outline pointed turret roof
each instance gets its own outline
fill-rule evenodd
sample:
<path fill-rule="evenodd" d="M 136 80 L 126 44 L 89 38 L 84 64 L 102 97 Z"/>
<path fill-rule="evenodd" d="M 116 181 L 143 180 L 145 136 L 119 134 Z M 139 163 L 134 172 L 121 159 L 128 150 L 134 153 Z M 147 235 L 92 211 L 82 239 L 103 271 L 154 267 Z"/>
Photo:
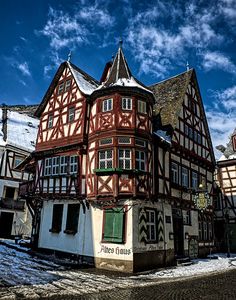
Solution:
<path fill-rule="evenodd" d="M 106 87 L 115 83 L 120 79 L 124 79 L 123 78 L 127 79 L 131 79 L 132 74 L 129 68 L 126 60 L 123 53 L 122 49 L 121 44 L 120 44 L 119 48 L 112 65 L 110 73 L 105 83 Z"/>
<path fill-rule="evenodd" d="M 113 62 L 109 69 L 110 70 L 106 70 L 106 74 L 109 74 L 106 76 L 103 74 L 102 78 L 106 78 L 105 81 L 95 90 L 99 90 L 111 87 L 118 86 L 133 88 L 139 88 L 148 92 L 152 95 L 152 91 L 147 87 L 135 78 L 133 77 L 127 62 L 126 60 L 120 43 L 117 53 Z"/>

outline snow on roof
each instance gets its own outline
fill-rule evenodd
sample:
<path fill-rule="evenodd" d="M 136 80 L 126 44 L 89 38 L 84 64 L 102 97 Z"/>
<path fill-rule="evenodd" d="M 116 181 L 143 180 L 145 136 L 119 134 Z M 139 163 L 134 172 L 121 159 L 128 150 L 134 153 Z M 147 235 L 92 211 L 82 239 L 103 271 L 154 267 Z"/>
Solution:
<path fill-rule="evenodd" d="M 162 140 L 170 144 L 171 142 L 171 138 L 167 133 L 167 132 L 162 130 L 158 130 L 154 132 L 152 132 Z"/>
<path fill-rule="evenodd" d="M 38 129 L 39 120 L 36 119 L 20 113 L 13 111 L 7 110 L 7 139 L 6 143 L 3 139 L 3 135 L 2 128 L 0 128 L 0 144 L 3 145 L 9 144 L 25 150 L 31 152 L 35 149 L 35 146 Z M 0 109 L 0 116 L 1 120 L 0 122 L 2 125 L 2 109 Z"/>
<path fill-rule="evenodd" d="M 150 93 L 152 94 L 152 90 L 151 92 L 148 88 L 146 88 L 142 85 L 137 82 L 134 78 L 134 77 L 129 78 L 131 79 L 127 78 L 118 78 L 118 80 L 114 83 L 113 83 L 108 86 L 106 86 L 106 83 L 103 84 L 98 87 L 97 90 L 108 87 L 115 86 L 132 87 L 137 87 L 149 92 Z"/>
<path fill-rule="evenodd" d="M 98 84 L 90 78 L 81 72 L 80 73 L 78 68 L 78 70 L 72 67 L 70 63 L 68 63 L 68 65 L 76 81 L 78 86 L 82 93 L 86 94 L 87 95 L 91 95 L 93 91 L 97 88 Z"/>

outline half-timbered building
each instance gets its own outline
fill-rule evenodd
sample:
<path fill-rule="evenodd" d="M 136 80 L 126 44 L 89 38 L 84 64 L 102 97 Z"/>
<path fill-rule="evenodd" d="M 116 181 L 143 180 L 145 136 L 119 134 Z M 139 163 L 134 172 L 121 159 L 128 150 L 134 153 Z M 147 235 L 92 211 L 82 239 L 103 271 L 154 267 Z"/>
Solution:
<path fill-rule="evenodd" d="M 195 257 L 199 255 L 204 255 L 214 248 L 213 229 L 213 186 L 215 163 L 214 155 L 209 131 L 195 71 L 191 69 L 179 75 L 152 86 L 156 101 L 154 109 L 154 122 L 155 126 L 154 131 L 155 138 L 154 142 L 156 166 L 154 178 L 157 178 L 154 184 L 156 197 L 165 202 L 171 203 L 172 211 L 172 217 L 170 221 L 173 229 L 174 251 L 176 256 L 185 256 Z M 204 195 L 202 203 L 198 203 L 200 195 Z"/>
<path fill-rule="evenodd" d="M 30 152 L 34 150 L 38 128 L 38 120 L 21 113 L 11 110 L 7 106 L 2 106 L 0 113 L 1 118 L 0 147 L 0 225 L 0 237 L 5 238 L 10 238 L 14 236 L 19 236 L 26 235 L 30 236 L 31 232 L 31 216 L 24 200 L 19 200 L 18 197 L 19 184 L 22 180 L 25 181 L 30 179 L 30 173 L 23 173 L 17 169 L 17 166 L 28 156 Z"/>
<path fill-rule="evenodd" d="M 193 201 L 194 190 L 201 183 L 210 194 L 214 164 L 214 160 L 209 132 L 195 73 L 191 70 L 164 82 L 147 87 L 133 77 L 120 46 L 114 60 L 106 65 L 100 83 L 68 61 L 61 64 L 35 115 L 40 118 L 40 122 L 35 152 L 31 154 L 30 165 L 36 168 L 33 181 L 22 185 L 22 194 L 26 199 L 34 212 L 33 229 L 33 239 L 38 247 L 77 255 L 79 259 L 89 261 L 100 267 L 132 272 L 173 263 L 176 255 L 189 255 L 189 247 L 197 256 L 199 245 L 204 251 L 212 245 L 212 211 L 210 207 L 203 214 L 195 208 Z M 207 234 L 204 230 L 203 222 L 207 222 Z M 198 234 L 202 235 L 199 242 Z"/>
<path fill-rule="evenodd" d="M 224 147 L 223 145 L 217 146 L 217 149 L 221 151 L 222 155 L 217 162 L 216 175 L 216 180 L 218 187 L 215 194 L 215 205 L 216 223 L 215 221 L 216 234 L 219 250 L 228 251 L 236 251 L 236 128 L 231 136 L 229 143 Z"/>

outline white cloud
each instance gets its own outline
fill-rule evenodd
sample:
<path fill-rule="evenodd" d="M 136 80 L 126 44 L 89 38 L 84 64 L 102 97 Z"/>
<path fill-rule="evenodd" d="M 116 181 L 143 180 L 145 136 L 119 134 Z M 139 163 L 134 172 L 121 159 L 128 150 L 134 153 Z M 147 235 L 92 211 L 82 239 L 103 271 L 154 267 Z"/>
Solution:
<path fill-rule="evenodd" d="M 202 7 L 200 2 L 192 0 L 185 6 L 181 6 L 177 3 L 176 5 L 172 2 L 157 1 L 156 8 L 148 7 L 142 12 L 138 12 L 133 18 L 129 20 L 129 24 L 126 31 L 127 40 L 131 50 L 136 59 L 140 64 L 140 72 L 147 73 L 153 73 L 157 76 L 162 77 L 166 76 L 172 65 L 176 67 L 178 65 L 183 67 L 188 59 L 189 53 L 194 52 L 200 62 L 203 55 L 206 57 L 203 67 L 209 68 L 213 67 L 213 59 L 215 63 L 214 67 L 223 68 L 223 64 L 227 62 L 227 66 L 223 69 L 228 72 L 233 72 L 232 68 L 233 64 L 226 60 L 222 61 L 224 55 L 212 57 L 216 51 L 210 50 L 216 48 L 224 42 L 225 38 L 218 29 L 217 22 L 220 12 L 218 5 L 214 6 L 209 3 Z"/>
<path fill-rule="evenodd" d="M 236 85 L 228 88 L 224 90 L 220 91 L 213 92 L 213 99 L 217 104 L 214 109 L 212 108 L 206 108 L 206 113 L 210 129 L 214 147 L 221 144 L 225 145 L 229 142 L 229 138 L 232 133 L 236 127 Z"/>
<path fill-rule="evenodd" d="M 214 51 L 216 52 L 213 52 L 207 51 L 207 52 L 203 54 L 203 59 L 202 64 L 206 71 L 213 69 L 221 69 L 231 73 L 235 73 L 236 71 L 236 67 L 229 57 L 226 56 L 222 53 Z"/>
<path fill-rule="evenodd" d="M 91 6 L 84 6 L 79 9 L 75 10 L 73 14 L 67 13 L 61 10 L 56 10 L 51 7 L 50 6 L 47 23 L 42 30 L 35 32 L 38 34 L 48 37 L 50 41 L 50 45 L 52 49 L 57 51 L 63 48 L 67 47 L 71 49 L 75 49 L 75 47 L 80 46 L 86 44 L 92 43 L 94 38 L 98 37 L 95 33 L 95 27 L 99 27 L 100 29 L 104 29 L 106 34 L 108 30 L 106 29 L 113 26 L 115 21 L 114 17 L 111 16 L 106 9 L 99 9 L 96 3 Z"/>
<path fill-rule="evenodd" d="M 29 67 L 27 62 L 23 62 L 23 63 L 16 64 L 16 66 L 21 72 L 24 76 L 31 76 L 31 71 L 30 73 Z"/>

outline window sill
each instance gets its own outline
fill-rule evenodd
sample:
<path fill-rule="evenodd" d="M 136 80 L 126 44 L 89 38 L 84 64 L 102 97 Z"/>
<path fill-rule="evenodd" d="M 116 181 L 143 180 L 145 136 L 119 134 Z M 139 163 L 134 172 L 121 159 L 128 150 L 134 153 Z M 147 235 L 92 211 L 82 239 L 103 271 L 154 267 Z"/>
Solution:
<path fill-rule="evenodd" d="M 106 240 L 102 240 L 101 243 L 106 244 L 104 243 L 109 244 L 123 244 L 124 246 L 125 242 L 126 241 L 116 241 Z"/>
<path fill-rule="evenodd" d="M 95 169 L 93 170 L 95 174 L 99 174 L 112 173 L 119 173 L 124 174 L 122 173 L 135 174 L 142 175 L 149 174 L 149 172 L 144 171 L 136 169 L 130 169 L 114 168 L 108 168 L 106 169 Z"/>
<path fill-rule="evenodd" d="M 50 231 L 48 232 L 55 233 L 60 233 L 61 230 L 52 228 L 48 230 Z"/>
<path fill-rule="evenodd" d="M 64 230 L 64 232 L 65 234 L 74 235 L 78 232 L 74 230 Z"/>

